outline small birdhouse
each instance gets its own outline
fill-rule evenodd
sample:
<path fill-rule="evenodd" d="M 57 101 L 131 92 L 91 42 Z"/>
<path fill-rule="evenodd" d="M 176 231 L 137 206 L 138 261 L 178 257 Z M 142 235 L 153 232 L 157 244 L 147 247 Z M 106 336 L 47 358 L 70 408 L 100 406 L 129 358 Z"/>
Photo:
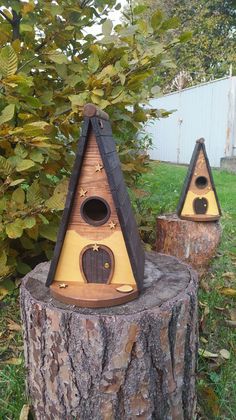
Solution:
<path fill-rule="evenodd" d="M 122 173 L 114 141 L 108 115 L 91 104 L 87 104 L 84 108 L 84 121 L 68 192 L 54 253 L 46 285 L 50 287 L 52 296 L 64 302 L 84 307 L 105 307 L 117 305 L 130 301 L 138 296 L 138 292 L 142 287 L 144 271 L 144 254 L 128 194 Z"/>
<path fill-rule="evenodd" d="M 196 140 L 196 145 L 192 157 L 181 195 L 177 210 L 178 215 L 181 219 L 185 219 L 195 221 L 214 221 L 219 219 L 221 215 L 220 207 L 213 179 L 211 170 L 205 148 L 204 139 Z"/>

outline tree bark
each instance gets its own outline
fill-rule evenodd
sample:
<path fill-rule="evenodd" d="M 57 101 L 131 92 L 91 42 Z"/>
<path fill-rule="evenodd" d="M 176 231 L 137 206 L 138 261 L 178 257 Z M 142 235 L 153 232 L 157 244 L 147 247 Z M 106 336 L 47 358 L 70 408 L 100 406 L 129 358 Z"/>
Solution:
<path fill-rule="evenodd" d="M 173 257 L 151 252 L 146 257 L 144 289 L 138 299 L 126 304 L 111 308 L 88 309 L 66 305 L 53 299 L 45 285 L 50 263 L 41 263 L 23 279 L 21 290 L 21 308 L 24 331 L 25 361 L 27 373 L 27 385 L 28 393 L 36 419 L 43 420 L 59 420 L 86 419 L 101 420 L 147 420 L 151 419 L 166 420 L 193 420 L 196 400 L 195 381 L 198 336 L 197 315 L 197 273 Z"/>
<path fill-rule="evenodd" d="M 181 219 L 175 214 L 165 214 L 157 217 L 156 226 L 157 237 L 156 242 L 156 251 L 161 252 L 165 254 L 172 255 L 189 264 L 195 269 L 197 270 L 200 276 L 206 273 L 211 260 L 215 254 L 221 238 L 221 227 L 219 221 L 205 222 L 195 222 Z"/>

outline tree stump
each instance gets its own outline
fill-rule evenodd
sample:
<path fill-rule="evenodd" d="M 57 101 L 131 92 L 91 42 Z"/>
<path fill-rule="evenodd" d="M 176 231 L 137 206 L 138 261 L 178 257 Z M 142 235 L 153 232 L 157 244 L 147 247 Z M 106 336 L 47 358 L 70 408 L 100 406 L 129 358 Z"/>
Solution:
<path fill-rule="evenodd" d="M 195 376 L 198 338 L 197 313 L 197 273 L 173 257 L 152 252 L 146 255 L 144 290 L 137 299 L 127 304 L 110 308 L 89 309 L 66 305 L 51 298 L 49 290 L 45 285 L 50 263 L 41 263 L 23 279 L 21 290 L 21 308 L 24 331 L 25 361 L 27 373 L 27 385 L 28 393 L 36 419 L 45 420 L 70 420 L 74 419 L 113 420 L 186 419 L 193 420 L 196 399 L 195 390 Z"/>
<path fill-rule="evenodd" d="M 189 264 L 197 270 L 200 276 L 206 272 L 219 244 L 221 236 L 221 227 L 219 221 L 203 222 L 197 222 L 181 219 L 175 214 L 165 214 L 157 217 L 156 228 L 157 235 L 156 244 L 156 251 L 161 252 L 165 254 L 172 255 Z"/>

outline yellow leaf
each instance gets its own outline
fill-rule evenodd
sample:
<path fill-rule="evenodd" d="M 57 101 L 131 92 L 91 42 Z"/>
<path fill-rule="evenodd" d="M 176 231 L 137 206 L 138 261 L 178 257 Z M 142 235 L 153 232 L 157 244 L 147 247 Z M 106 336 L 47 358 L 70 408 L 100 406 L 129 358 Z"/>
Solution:
<path fill-rule="evenodd" d="M 225 272 L 227 273 L 223 273 L 222 276 L 223 277 L 229 279 L 235 279 L 236 278 L 236 274 L 233 272 Z"/>
<path fill-rule="evenodd" d="M 219 356 L 218 353 L 213 353 L 203 349 L 199 348 L 198 351 L 199 356 L 206 358 L 217 358 Z"/>
<path fill-rule="evenodd" d="M 233 309 L 228 309 L 228 311 L 231 321 L 236 321 L 236 308 L 231 308 Z"/>
<path fill-rule="evenodd" d="M 24 405 L 23 406 L 20 413 L 19 420 L 28 420 L 30 412 L 30 406 L 26 404 Z"/>
<path fill-rule="evenodd" d="M 12 75 L 16 73 L 18 64 L 18 59 L 16 54 L 12 46 L 8 45 L 1 49 L 0 58 L 0 73 L 4 76 L 2 77 L 7 77 Z"/>
<path fill-rule="evenodd" d="M 19 187 L 20 188 L 18 188 L 13 192 L 12 196 L 12 200 L 14 201 L 18 204 L 24 204 L 25 198 L 25 193 L 23 189 Z"/>
<path fill-rule="evenodd" d="M 104 91 L 101 89 L 93 89 L 92 93 L 97 96 L 103 96 L 104 95 Z"/>
<path fill-rule="evenodd" d="M 15 109 L 15 104 L 8 104 L 3 110 L 0 116 L 0 125 L 5 123 L 9 121 L 14 117 Z"/>
<path fill-rule="evenodd" d="M 16 171 L 20 172 L 23 171 L 24 171 L 34 166 L 35 164 L 36 163 L 29 159 L 26 159 L 22 160 L 18 163 L 16 167 Z"/>
<path fill-rule="evenodd" d="M 18 218 L 16 218 L 12 223 L 8 223 L 6 226 L 6 232 L 9 238 L 14 239 L 18 238 L 22 236 L 23 232 L 22 220 Z"/>
<path fill-rule="evenodd" d="M 23 9 L 22 10 L 22 14 L 25 15 L 33 11 L 35 6 L 34 3 L 24 3 Z"/>
<path fill-rule="evenodd" d="M 7 360 L 3 361 L 0 361 L 0 364 L 3 365 L 9 364 L 10 365 L 21 365 L 22 361 L 22 358 L 16 358 L 14 357 Z"/>
<path fill-rule="evenodd" d="M 219 352 L 222 357 L 227 360 L 230 359 L 230 353 L 229 351 L 225 349 L 221 349 Z"/>
<path fill-rule="evenodd" d="M 225 295 L 223 296 L 236 297 L 236 289 L 230 288 L 224 287 L 226 288 L 222 288 L 220 291 L 220 294 Z"/>
<path fill-rule="evenodd" d="M 24 179 L 20 178 L 22 179 L 18 179 L 13 181 L 8 185 L 13 186 L 15 186 L 23 182 L 24 181 L 26 180 Z"/>
<path fill-rule="evenodd" d="M 11 331 L 20 331 L 22 330 L 21 326 L 14 321 L 10 319 L 8 319 L 7 322 L 7 328 Z"/>

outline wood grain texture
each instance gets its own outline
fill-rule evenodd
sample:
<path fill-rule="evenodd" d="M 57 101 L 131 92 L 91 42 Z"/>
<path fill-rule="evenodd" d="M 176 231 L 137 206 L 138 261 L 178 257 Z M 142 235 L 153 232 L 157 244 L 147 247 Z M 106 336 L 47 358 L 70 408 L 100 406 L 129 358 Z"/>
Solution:
<path fill-rule="evenodd" d="M 58 283 L 54 282 L 50 287 L 51 296 L 56 299 L 66 304 L 73 305 L 77 306 L 81 308 L 106 308 L 127 303 L 138 297 L 138 291 L 136 286 L 130 287 L 133 289 L 128 293 L 122 293 L 117 291 L 117 287 L 122 286 L 117 284 L 93 284 L 95 283 L 80 284 L 72 282 L 65 282 L 66 287 L 61 289 Z"/>
<path fill-rule="evenodd" d="M 86 420 L 132 420 L 136 419 L 147 420 L 175 420 L 179 419 L 190 420 L 194 418 L 196 401 L 195 382 L 197 347 L 198 343 L 197 308 L 197 277 L 196 273 L 173 257 L 149 252 L 146 257 L 144 289 L 139 298 L 127 304 L 109 308 L 88 309 L 65 305 L 51 298 L 45 283 L 50 263 L 42 263 L 24 278 L 21 288 L 21 308 L 24 331 L 25 355 L 25 362 L 27 374 L 27 389 L 36 420 L 71 420 L 75 419 Z"/>
<path fill-rule="evenodd" d="M 95 172 L 96 165 L 100 164 L 105 166 L 99 151 L 94 132 L 90 131 L 87 145 L 83 160 L 79 181 L 77 186 L 73 205 L 71 214 L 68 225 L 68 229 L 74 230 L 90 240 L 101 240 L 113 234 L 113 232 L 109 227 L 109 223 L 112 219 L 116 224 L 116 231 L 121 229 L 111 191 L 106 172 L 104 168 L 99 172 Z M 108 221 L 99 227 L 86 223 L 81 215 L 81 205 L 90 197 L 96 197 L 94 196 L 103 198 L 108 203 L 110 210 L 110 216 Z M 80 189 L 82 188 L 87 191 L 86 196 L 84 197 L 80 197 Z"/>
<path fill-rule="evenodd" d="M 115 261 L 113 253 L 109 248 L 103 245 L 98 245 L 98 251 L 93 251 L 93 245 L 88 245 L 80 252 L 80 261 L 79 259 L 80 269 L 85 282 L 102 283 L 110 283 L 112 279 L 115 267 Z M 110 266 L 106 267 L 106 265 L 107 264 Z"/>
<path fill-rule="evenodd" d="M 215 254 L 221 238 L 221 227 L 218 221 L 205 222 L 205 221 L 197 223 L 193 221 L 180 219 L 176 214 L 165 214 L 157 217 L 156 226 L 156 250 L 165 254 L 172 255 L 193 266 L 198 272 L 201 275 L 205 274 L 209 266 L 211 260 Z"/>
<path fill-rule="evenodd" d="M 78 226 L 81 221 L 78 212 L 79 206 L 76 200 L 78 201 L 78 186 L 86 152 L 88 142 L 91 132 L 93 133 L 93 138 L 96 142 L 97 150 L 91 151 L 91 157 L 98 157 L 98 151 L 102 162 L 97 162 L 94 169 L 95 173 L 103 175 L 105 170 L 109 187 L 107 191 L 111 194 L 116 212 L 118 223 L 110 218 L 107 225 L 110 226 L 110 222 L 115 224 L 115 232 L 119 236 L 115 238 L 115 233 L 109 235 L 109 231 L 95 230 L 91 231 L 91 237 L 89 242 L 103 240 L 105 245 L 112 248 L 115 256 L 118 249 L 118 259 L 126 258 L 123 262 L 129 272 L 131 267 L 132 273 L 124 276 L 129 278 L 130 284 L 136 282 L 139 290 L 142 290 L 144 270 L 144 254 L 137 226 L 132 210 L 130 201 L 123 177 L 115 144 L 112 134 L 111 123 L 107 120 L 101 121 L 97 116 L 91 118 L 85 117 L 82 129 L 82 134 L 80 138 L 74 166 L 70 180 L 68 193 L 56 244 L 47 280 L 46 285 L 50 286 L 54 280 L 64 281 L 67 276 L 66 270 L 58 276 L 58 263 L 65 254 L 64 246 L 69 233 L 75 231 L 68 229 L 72 211 L 74 205 L 74 221 L 73 225 Z M 74 267 L 71 273 L 72 277 L 70 280 L 81 281 L 82 277 L 78 276 L 77 269 Z M 82 237 L 77 231 L 80 240 L 82 238 L 81 245 L 75 240 L 78 249 L 86 245 L 82 240 L 89 237 L 87 236 Z M 97 165 L 104 164 L 104 171 L 96 171 Z M 66 258 L 70 260 L 70 254 L 75 252 L 70 246 L 70 251 Z M 114 283 L 120 283 L 120 279 L 115 278 Z M 88 191 L 87 187 L 82 189 L 86 192 L 85 197 Z M 94 181 L 99 181 L 98 176 Z M 115 244 L 111 246 L 111 241 Z M 77 253 L 75 257 L 77 262 Z M 79 197 L 83 198 L 84 194 Z M 121 265 L 117 262 L 117 266 Z M 60 269 L 62 265 L 60 262 Z M 66 267 L 68 270 L 68 263 Z M 123 269 L 121 266 L 121 273 Z"/>

